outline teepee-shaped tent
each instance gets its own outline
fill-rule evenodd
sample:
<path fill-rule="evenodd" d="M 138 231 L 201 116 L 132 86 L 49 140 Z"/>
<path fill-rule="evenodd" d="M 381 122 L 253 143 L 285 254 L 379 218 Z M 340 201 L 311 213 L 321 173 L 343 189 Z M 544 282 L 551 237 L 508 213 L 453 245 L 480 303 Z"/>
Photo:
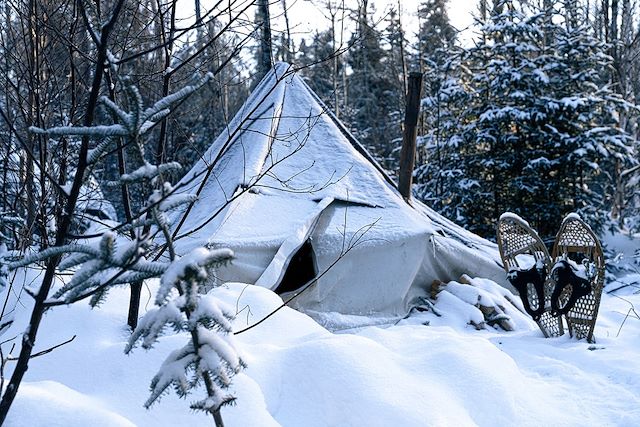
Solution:
<path fill-rule="evenodd" d="M 395 314 L 404 313 L 411 298 L 427 290 L 434 279 L 449 280 L 466 273 L 504 281 L 496 246 L 464 230 L 418 202 L 407 204 L 399 194 L 392 181 L 287 63 L 279 63 L 267 74 L 226 129 L 180 183 L 183 191 L 199 195 L 198 199 L 188 210 L 179 212 L 173 226 L 177 233 L 176 248 L 180 254 L 198 246 L 229 247 L 235 251 L 234 262 L 216 272 L 221 281 L 239 281 L 267 287 L 282 293 L 292 292 L 316 276 L 318 281 L 295 299 L 295 304 L 306 309 L 350 313 L 381 312 Z"/>

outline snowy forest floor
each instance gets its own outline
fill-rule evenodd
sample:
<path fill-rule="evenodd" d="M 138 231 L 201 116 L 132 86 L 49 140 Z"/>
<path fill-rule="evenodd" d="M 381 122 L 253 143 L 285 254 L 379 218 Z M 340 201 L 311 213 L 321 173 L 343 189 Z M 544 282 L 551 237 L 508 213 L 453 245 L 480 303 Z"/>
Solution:
<path fill-rule="evenodd" d="M 565 337 L 545 339 L 531 320 L 519 321 L 516 333 L 490 329 L 478 331 L 454 314 L 437 317 L 426 311 L 402 321 L 330 332 L 304 314 L 285 307 L 261 325 L 236 337 L 249 367 L 235 378 L 233 389 L 238 403 L 221 411 L 227 426 L 472 426 L 584 426 L 636 426 L 640 416 L 640 274 L 629 274 L 606 286 L 610 292 L 625 282 L 632 284 L 603 297 L 595 333 L 595 345 Z M 6 426 L 212 426 L 212 419 L 189 410 L 187 402 L 169 394 L 148 411 L 141 406 L 147 397 L 149 382 L 169 351 L 183 346 L 186 337 L 177 334 L 162 338 L 155 348 L 147 352 L 139 349 L 127 357 L 123 352 L 128 335 L 125 325 L 128 289 L 113 291 L 104 305 L 94 310 L 81 303 L 48 311 L 36 347 L 36 352 L 77 336 L 72 342 L 32 360 Z M 214 291 L 240 312 L 236 320 L 236 329 L 251 324 L 281 304 L 281 299 L 270 291 L 252 286 L 232 284 Z M 28 318 L 27 306 L 17 311 L 15 325 L 5 338 L 18 334 Z M 30 298 L 22 297 L 24 305 Z"/>

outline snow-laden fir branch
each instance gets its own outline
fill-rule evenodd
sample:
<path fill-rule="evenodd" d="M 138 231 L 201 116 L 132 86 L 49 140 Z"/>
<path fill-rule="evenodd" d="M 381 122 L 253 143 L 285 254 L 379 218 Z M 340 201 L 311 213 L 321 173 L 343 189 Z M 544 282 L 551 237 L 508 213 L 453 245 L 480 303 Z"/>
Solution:
<path fill-rule="evenodd" d="M 130 140 L 134 141 L 152 129 L 158 122 L 166 117 L 171 112 L 171 108 L 198 90 L 213 79 L 211 72 L 199 77 L 195 77 L 191 84 L 159 100 L 149 108 L 144 109 L 142 97 L 137 87 L 131 84 L 126 85 L 126 91 L 131 111 L 127 113 L 108 97 L 102 97 L 100 101 L 120 122 L 109 125 L 81 126 L 59 126 L 46 129 L 34 126 L 29 127 L 30 132 L 51 137 L 71 136 L 82 137 L 88 137 L 103 141 L 89 153 L 88 162 L 93 163 L 106 151 L 109 144 L 108 139 L 116 137 L 125 137 Z"/>
<path fill-rule="evenodd" d="M 196 77 L 192 83 L 158 101 L 151 107 L 144 111 L 144 117 L 148 119 L 169 108 L 176 103 L 189 96 L 193 93 L 198 90 L 210 81 L 213 80 L 214 75 L 210 72 L 199 78 Z"/>
<path fill-rule="evenodd" d="M 214 414 L 224 405 L 233 402 L 234 398 L 228 392 L 232 377 L 246 366 L 234 343 L 231 321 L 235 314 L 232 308 L 210 295 L 201 295 L 198 291 L 208 278 L 210 269 L 221 265 L 231 260 L 233 253 L 228 249 L 209 250 L 204 248 L 198 248 L 187 255 L 178 257 L 169 264 L 161 278 L 155 300 L 156 308 L 148 312 L 141 320 L 133 333 L 124 351 L 129 354 L 140 341 L 142 347 L 146 349 L 151 348 L 164 333 L 168 327 L 177 332 L 187 332 L 189 336 L 188 342 L 181 348 L 173 352 L 168 356 L 151 382 L 151 394 L 144 406 L 149 407 L 163 395 L 169 387 L 173 387 L 180 397 L 184 397 L 203 383 L 206 390 L 206 397 L 192 404 L 190 408 Z"/>
<path fill-rule="evenodd" d="M 231 261 L 234 253 L 228 249 L 209 250 L 201 247 L 179 258 L 171 248 L 169 255 L 170 261 L 148 261 L 145 257 L 151 244 L 150 239 L 160 231 L 169 246 L 173 247 L 166 212 L 184 204 L 194 202 L 195 196 L 187 194 L 174 194 L 176 189 L 164 178 L 182 166 L 178 163 L 152 164 L 145 159 L 145 134 L 159 121 L 165 118 L 177 104 L 210 81 L 214 77 L 210 73 L 196 79 L 189 85 L 161 99 L 146 110 L 139 89 L 131 84 L 125 86 L 130 111 L 126 111 L 108 98 L 102 98 L 102 102 L 117 123 L 90 127 L 63 126 L 46 129 L 32 127 L 31 131 L 41 135 L 90 137 L 100 141 L 88 154 L 88 162 L 93 165 L 107 152 L 114 137 L 122 137 L 138 151 L 140 165 L 135 171 L 120 176 L 122 184 L 147 183 L 155 189 L 149 197 L 138 219 L 130 224 L 128 235 L 105 232 L 98 238 L 88 238 L 86 242 L 54 247 L 12 262 L 8 267 L 15 268 L 54 257 L 62 257 L 60 268 L 75 269 L 71 280 L 65 284 L 45 303 L 51 306 L 74 302 L 88 297 L 92 306 L 99 305 L 113 286 L 138 282 L 154 277 L 160 277 L 159 286 L 155 300 L 156 307 L 144 316 L 132 334 L 125 351 L 130 352 L 140 342 L 143 349 L 150 349 L 169 327 L 175 332 L 186 332 L 189 338 L 185 346 L 171 353 L 151 382 L 151 395 L 145 404 L 148 408 L 172 385 L 181 397 L 203 384 L 206 391 L 205 398 L 192 404 L 192 408 L 211 413 L 218 424 L 220 420 L 220 407 L 235 400 L 228 391 L 233 376 L 245 366 L 234 344 L 231 323 L 235 312 L 214 297 L 198 293 L 213 269 Z M 155 226 L 155 232 L 149 232 L 149 225 Z"/>
<path fill-rule="evenodd" d="M 168 173 L 179 170 L 181 169 L 181 165 L 176 162 L 167 163 L 156 166 L 145 161 L 142 166 L 130 173 L 121 176 L 121 181 L 127 183 L 139 182 L 145 180 L 150 181 L 159 175 Z"/>

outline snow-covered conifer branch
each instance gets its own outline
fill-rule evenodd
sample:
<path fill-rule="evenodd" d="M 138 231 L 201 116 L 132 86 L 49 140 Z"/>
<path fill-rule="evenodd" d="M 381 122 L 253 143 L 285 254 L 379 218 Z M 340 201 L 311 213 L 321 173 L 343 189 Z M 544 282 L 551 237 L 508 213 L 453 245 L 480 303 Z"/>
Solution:
<path fill-rule="evenodd" d="M 169 326 L 176 331 L 189 332 L 189 340 L 186 345 L 170 354 L 164 362 L 151 382 L 151 394 L 144 406 L 149 407 L 163 395 L 169 387 L 173 386 L 179 396 L 184 397 L 199 385 L 204 383 L 207 394 L 206 398 L 191 405 L 192 409 L 219 415 L 220 406 L 233 402 L 234 398 L 227 391 L 231 383 L 231 378 L 246 366 L 235 347 L 231 322 L 235 314 L 232 309 L 214 297 L 199 294 L 198 290 L 207 279 L 209 269 L 229 261 L 233 255 L 232 251 L 225 249 L 210 250 L 199 248 L 184 256 L 173 260 L 162 275 L 155 300 L 157 307 L 147 313 L 139 323 L 129 340 L 125 352 L 129 353 L 141 340 L 143 349 L 151 348 Z"/>
<path fill-rule="evenodd" d="M 100 252 L 96 249 L 86 245 L 76 244 L 68 244 L 70 245 L 58 246 L 49 248 L 37 253 L 31 254 L 26 256 L 21 259 L 8 264 L 8 268 L 12 270 L 45 260 L 49 258 L 71 252 L 82 253 L 93 256 L 98 256 Z"/>
<path fill-rule="evenodd" d="M 150 181 L 159 175 L 176 171 L 181 170 L 181 165 L 176 162 L 165 163 L 160 165 L 153 165 L 145 161 L 142 166 L 130 173 L 122 175 L 120 179 L 126 183 L 130 183 L 144 181 Z"/>
<path fill-rule="evenodd" d="M 128 114 L 123 110 L 114 102 L 106 96 L 100 98 L 101 103 L 116 116 L 118 117 L 121 123 L 129 123 L 131 119 L 130 114 Z"/>
<path fill-rule="evenodd" d="M 204 248 L 197 248 L 187 255 L 178 259 L 174 260 L 164 273 L 160 281 L 160 286 L 157 292 L 155 301 L 157 305 L 162 305 L 168 297 L 171 290 L 179 283 L 185 279 L 188 275 L 199 274 L 200 276 L 204 275 L 204 278 L 199 277 L 202 281 L 206 276 L 206 267 L 218 266 L 230 261 L 233 257 L 233 252 L 228 249 L 209 250 Z"/>
<path fill-rule="evenodd" d="M 81 126 L 63 126 L 44 129 L 33 126 L 29 127 L 29 131 L 33 133 L 52 137 L 55 136 L 86 136 L 95 139 L 101 139 L 109 137 L 121 136 L 127 136 L 129 133 L 126 128 L 118 124 L 114 124 L 112 125 L 99 125 L 87 127 Z"/>
<path fill-rule="evenodd" d="M 193 83 L 159 100 L 151 107 L 144 111 L 144 116 L 145 120 L 149 120 L 164 110 L 168 110 L 172 105 L 184 99 L 201 88 L 203 86 L 213 79 L 213 73 L 207 73 L 203 76 L 195 79 Z"/>
<path fill-rule="evenodd" d="M 88 164 L 95 164 L 108 149 L 112 142 L 110 138 L 105 138 L 104 141 L 100 142 L 95 148 L 88 151 L 87 160 Z"/>

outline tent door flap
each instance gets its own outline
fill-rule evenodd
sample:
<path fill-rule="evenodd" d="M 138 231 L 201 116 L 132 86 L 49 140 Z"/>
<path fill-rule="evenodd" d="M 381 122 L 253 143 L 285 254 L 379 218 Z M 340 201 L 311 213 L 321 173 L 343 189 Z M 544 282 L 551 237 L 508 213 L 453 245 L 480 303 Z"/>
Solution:
<path fill-rule="evenodd" d="M 320 216 L 324 211 L 334 200 L 331 196 L 321 200 L 314 211 L 304 222 L 291 236 L 284 240 L 274 257 L 263 273 L 258 279 L 255 284 L 275 291 L 281 283 L 284 277 L 288 267 L 292 260 L 309 239 Z"/>

